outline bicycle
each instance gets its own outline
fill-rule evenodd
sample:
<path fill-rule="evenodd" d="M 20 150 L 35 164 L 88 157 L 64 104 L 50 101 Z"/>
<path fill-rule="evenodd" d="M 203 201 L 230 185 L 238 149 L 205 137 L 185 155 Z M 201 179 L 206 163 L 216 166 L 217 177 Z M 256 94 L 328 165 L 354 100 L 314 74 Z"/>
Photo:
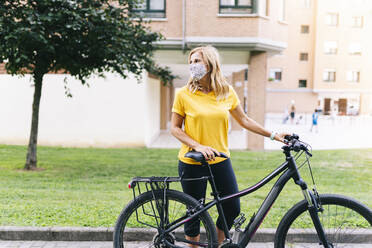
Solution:
<path fill-rule="evenodd" d="M 309 159 L 312 155 L 308 145 L 300 140 L 297 135 L 286 136 L 287 143 L 282 148 L 286 158 L 285 162 L 256 184 L 235 194 L 220 197 L 217 191 L 209 164 L 200 153 L 192 151 L 184 155 L 202 163 L 202 166 L 208 166 L 211 176 L 194 179 L 185 179 L 177 177 L 137 177 L 132 179 L 128 186 L 132 189 L 134 198 L 123 210 L 117 220 L 114 232 L 114 247 L 119 248 L 125 247 L 125 242 L 145 240 L 147 246 L 152 246 L 157 248 L 170 247 L 216 247 L 229 248 L 246 247 L 288 181 L 292 179 L 301 189 L 305 199 L 297 203 L 284 215 L 277 228 L 274 240 L 274 248 L 297 247 L 313 243 L 325 248 L 338 247 L 338 245 L 353 243 L 372 243 L 372 212 L 367 206 L 349 197 L 331 194 L 318 194 L 312 173 Z M 208 212 L 211 207 L 216 206 L 219 214 L 224 220 L 221 203 L 230 199 L 247 195 L 259 189 L 277 176 L 279 177 L 256 213 L 251 218 L 244 230 L 239 229 L 246 219 L 242 213 L 234 222 L 235 230 L 232 238 L 229 231 L 225 219 L 224 226 L 225 240 L 222 244 L 218 244 L 215 226 Z M 170 183 L 181 180 L 209 180 L 211 185 L 213 200 L 205 204 L 204 199 L 198 201 L 185 193 L 170 189 Z M 183 224 L 190 221 L 202 226 L 204 230 L 198 242 L 185 239 Z M 306 182 L 302 179 L 299 170 L 304 164 L 308 165 L 314 186 L 313 191 L 309 190 Z M 305 153 L 305 161 L 298 167 L 296 161 Z M 299 240 L 299 229 L 303 238 Z M 226 157 L 224 153 L 220 155 Z"/>

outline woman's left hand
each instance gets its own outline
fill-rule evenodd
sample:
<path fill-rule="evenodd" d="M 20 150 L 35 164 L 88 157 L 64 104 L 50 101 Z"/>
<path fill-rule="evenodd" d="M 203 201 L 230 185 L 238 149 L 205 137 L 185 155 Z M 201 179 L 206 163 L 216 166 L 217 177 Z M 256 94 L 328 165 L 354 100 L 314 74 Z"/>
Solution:
<path fill-rule="evenodd" d="M 293 135 L 289 133 L 279 133 L 275 135 L 274 139 L 280 142 L 285 143 L 285 139 L 284 137 L 288 135 L 289 136 Z"/>

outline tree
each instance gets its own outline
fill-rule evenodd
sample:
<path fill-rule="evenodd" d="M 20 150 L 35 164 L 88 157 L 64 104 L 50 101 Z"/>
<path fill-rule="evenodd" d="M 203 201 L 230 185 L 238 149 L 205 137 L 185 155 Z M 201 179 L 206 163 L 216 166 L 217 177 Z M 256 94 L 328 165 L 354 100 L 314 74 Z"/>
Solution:
<path fill-rule="evenodd" d="M 144 69 L 157 76 L 164 82 L 171 82 L 174 77 L 168 68 L 162 68 L 155 63 L 152 56 L 155 49 L 154 42 L 163 39 L 161 35 L 146 28 L 140 17 L 136 16 L 132 10 L 138 0 L 120 0 L 116 1 L 96 0 L 0 0 L 0 63 L 6 62 L 5 67 L 8 74 L 15 75 L 23 75 L 27 73 L 32 75 L 35 87 L 32 109 L 32 122 L 25 169 L 35 169 L 37 165 L 37 145 L 39 106 L 42 92 L 43 76 L 50 72 L 64 72 L 78 79 L 84 84 L 90 75 L 95 74 L 103 77 L 105 72 L 117 72 L 125 79 L 132 72 L 138 79 Z"/>

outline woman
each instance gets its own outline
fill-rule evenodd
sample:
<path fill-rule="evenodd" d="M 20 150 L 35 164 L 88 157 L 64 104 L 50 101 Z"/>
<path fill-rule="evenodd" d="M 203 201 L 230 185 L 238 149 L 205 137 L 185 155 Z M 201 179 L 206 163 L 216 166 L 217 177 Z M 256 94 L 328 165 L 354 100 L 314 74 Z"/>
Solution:
<path fill-rule="evenodd" d="M 285 134 L 278 134 L 268 131 L 244 113 L 234 89 L 228 84 L 221 71 L 219 57 L 217 50 L 210 46 L 205 47 L 197 47 L 191 51 L 188 58 L 191 76 L 188 83 L 177 92 L 172 109 L 171 133 L 183 143 L 178 155 L 179 161 L 179 174 L 186 178 L 195 178 L 208 175 L 208 169 L 191 159 L 183 156 L 191 149 L 202 153 L 211 166 L 218 191 L 223 195 L 232 194 L 238 192 L 237 182 L 229 158 L 216 157 L 221 151 L 230 156 L 228 148 L 228 124 L 229 112 L 235 118 L 242 127 L 261 135 L 282 142 Z M 205 197 L 206 181 L 182 181 L 182 187 L 184 192 L 199 200 Z M 229 230 L 232 226 L 240 211 L 240 199 L 234 199 L 222 205 Z M 193 223 L 186 223 L 185 228 L 186 238 L 195 241 L 199 240 L 200 226 Z M 218 217 L 216 224 L 219 244 L 225 239 L 221 217 Z M 181 128 L 184 123 L 184 130 Z"/>

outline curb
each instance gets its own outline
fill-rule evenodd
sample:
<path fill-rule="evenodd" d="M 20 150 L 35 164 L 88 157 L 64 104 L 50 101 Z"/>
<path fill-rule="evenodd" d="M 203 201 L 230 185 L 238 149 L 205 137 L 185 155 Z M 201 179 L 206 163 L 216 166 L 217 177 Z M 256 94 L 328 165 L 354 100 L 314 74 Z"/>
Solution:
<path fill-rule="evenodd" d="M 37 241 L 41 240 L 46 241 L 113 241 L 113 228 L 101 228 L 79 227 L 28 227 L 6 226 L 2 226 L 0 229 L 0 240 L 30 240 Z"/>
<path fill-rule="evenodd" d="M 41 241 L 39 240 L 48 241 L 113 241 L 113 232 L 114 228 L 106 228 L 100 227 L 96 228 L 86 227 L 30 227 L 0 226 L 0 240 L 11 240 L 15 241 L 26 240 Z M 141 228 L 129 228 L 127 239 L 129 241 L 139 241 L 152 240 L 155 234 L 156 233 L 152 230 Z M 372 243 L 372 230 L 360 232 L 356 231 L 350 234 L 342 235 L 341 241 L 339 236 L 338 238 L 341 242 L 344 237 L 346 241 L 351 238 L 357 243 Z M 251 242 L 273 242 L 274 240 L 276 229 L 266 228 L 258 230 Z M 302 243 L 312 242 L 309 240 L 318 239 L 315 235 L 307 233 L 305 229 L 298 229 L 291 233 L 291 237 L 298 242 L 304 242 Z"/>

